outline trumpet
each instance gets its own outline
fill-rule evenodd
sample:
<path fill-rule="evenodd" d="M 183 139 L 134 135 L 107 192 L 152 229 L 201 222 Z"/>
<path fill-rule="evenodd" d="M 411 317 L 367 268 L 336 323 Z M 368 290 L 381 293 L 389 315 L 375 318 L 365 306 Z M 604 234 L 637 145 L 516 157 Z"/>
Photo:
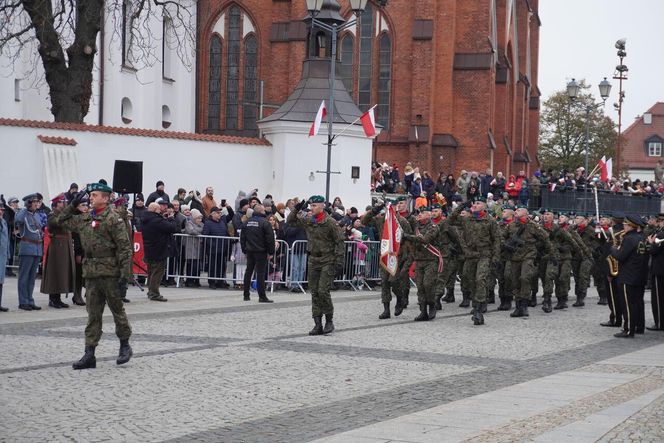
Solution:
<path fill-rule="evenodd" d="M 663 242 L 664 242 L 664 238 L 655 238 L 654 240 L 654 244 L 657 245 L 658 245 Z"/>
<path fill-rule="evenodd" d="M 612 277 L 616 277 L 618 275 L 619 269 L 618 261 L 612 256 L 610 255 L 606 258 L 609 266 L 609 272 Z M 624 230 L 614 234 L 613 228 L 610 228 L 610 232 L 612 239 L 613 246 L 619 249 L 623 238 L 625 234 Z"/>

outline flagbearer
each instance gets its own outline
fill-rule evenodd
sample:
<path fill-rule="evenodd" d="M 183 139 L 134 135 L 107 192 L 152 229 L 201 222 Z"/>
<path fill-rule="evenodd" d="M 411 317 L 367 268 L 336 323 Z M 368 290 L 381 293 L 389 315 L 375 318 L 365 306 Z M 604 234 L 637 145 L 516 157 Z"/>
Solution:
<path fill-rule="evenodd" d="M 338 268 L 343 266 L 345 253 L 342 233 L 337 224 L 324 210 L 325 206 L 325 198 L 316 194 L 307 201 L 303 200 L 295 206 L 295 210 L 290 213 L 287 219 L 288 226 L 304 228 L 308 239 L 308 285 L 311 292 L 312 302 L 312 314 L 315 325 L 308 335 L 330 334 L 334 329 L 333 318 L 334 309 L 330 294 L 330 289 Z M 301 212 L 309 204 L 311 204 L 311 216 Z M 323 314 L 326 318 L 326 322 L 323 328 L 322 321 Z"/>
<path fill-rule="evenodd" d="M 424 240 L 434 236 L 439 228 L 431 222 L 431 212 L 429 207 L 421 207 L 420 212 L 417 218 L 417 226 L 414 235 L 407 235 L 406 237 L 415 243 L 414 257 L 416 265 L 415 272 L 418 298 L 418 302 L 420 309 L 420 314 L 413 320 L 418 321 L 426 321 L 434 319 L 436 315 L 435 298 L 434 290 L 438 274 L 442 273 L 443 269 L 443 257 L 441 252 L 435 246 Z"/>
<path fill-rule="evenodd" d="M 379 319 L 387 319 L 391 318 L 390 307 L 393 291 L 396 296 L 394 316 L 399 316 L 403 310 L 402 299 L 395 278 L 398 268 L 398 255 L 404 234 L 411 234 L 412 230 L 407 220 L 396 213 L 395 202 L 388 200 L 386 209 L 384 203 L 380 202 L 376 205 L 363 217 L 362 222 L 364 226 L 371 226 L 381 233 L 381 267 L 380 271 L 381 279 L 381 300 L 385 310 L 379 315 Z"/>

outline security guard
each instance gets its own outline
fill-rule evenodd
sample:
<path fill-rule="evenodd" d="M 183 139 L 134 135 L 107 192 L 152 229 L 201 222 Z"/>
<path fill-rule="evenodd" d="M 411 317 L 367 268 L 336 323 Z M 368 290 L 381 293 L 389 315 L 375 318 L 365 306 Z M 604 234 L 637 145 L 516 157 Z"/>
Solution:
<path fill-rule="evenodd" d="M 332 217 L 325 212 L 325 198 L 315 194 L 308 201 L 302 200 L 295 206 L 295 210 L 290 213 L 286 221 L 289 226 L 305 228 L 308 240 L 308 286 L 311 292 L 312 302 L 312 314 L 315 325 L 308 335 L 330 334 L 334 329 L 333 318 L 334 309 L 330 294 L 330 290 L 337 268 L 342 267 L 344 260 L 344 243 L 342 231 Z M 311 205 L 311 215 L 300 216 L 300 212 L 309 204 Z M 325 327 L 322 326 L 322 315 L 326 317 Z"/>
<path fill-rule="evenodd" d="M 110 205 L 111 188 L 102 182 L 88 185 L 87 190 L 76 194 L 68 206 L 55 216 L 53 224 L 79 234 L 85 255 L 82 266 L 86 289 L 88 321 L 85 331 L 85 354 L 79 361 L 73 364 L 74 369 L 96 368 L 95 349 L 102 335 L 102 318 L 104 307 L 108 304 L 115 321 L 117 335 L 120 340 L 120 349 L 116 363 L 120 365 L 128 362 L 133 354 L 129 341 L 131 330 L 121 297 L 121 290 L 131 276 L 129 272 L 132 258 L 132 248 L 125 225 L 119 215 Z M 77 208 L 88 191 L 92 210 L 85 214 L 78 213 Z"/>
<path fill-rule="evenodd" d="M 613 335 L 618 338 L 633 338 L 635 334 L 642 334 L 645 328 L 644 295 L 648 271 L 648 258 L 645 241 L 641 231 L 645 224 L 638 216 L 628 215 L 625 219 L 623 228 L 625 232 L 621 245 L 617 247 L 613 246 L 610 251 L 611 256 L 618 260 L 619 268 L 617 279 L 617 284 L 621 286 L 624 305 L 624 324 L 623 331 Z"/>

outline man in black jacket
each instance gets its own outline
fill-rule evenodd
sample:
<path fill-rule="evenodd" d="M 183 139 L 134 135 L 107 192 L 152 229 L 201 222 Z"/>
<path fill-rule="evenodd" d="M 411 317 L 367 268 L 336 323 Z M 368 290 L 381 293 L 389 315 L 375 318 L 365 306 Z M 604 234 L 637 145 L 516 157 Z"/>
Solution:
<path fill-rule="evenodd" d="M 144 215 L 142 220 L 143 224 L 142 229 L 145 254 L 145 261 L 148 267 L 148 296 L 150 300 L 164 302 L 168 300 L 161 296 L 159 290 L 160 283 L 165 270 L 166 259 L 169 255 L 169 249 L 171 246 L 171 235 L 180 231 L 172 213 L 168 214 L 167 217 L 162 216 L 161 211 L 161 206 L 157 203 L 153 202 L 148 207 L 148 212 Z"/>
<path fill-rule="evenodd" d="M 247 259 L 247 264 L 244 276 L 244 301 L 250 301 L 250 290 L 251 278 L 256 268 L 257 280 L 257 286 L 259 298 L 259 302 L 270 303 L 273 301 L 268 299 L 265 292 L 265 283 L 268 261 L 275 254 L 275 236 L 274 231 L 270 224 L 267 220 L 265 214 L 265 209 L 263 205 L 258 204 L 254 206 L 252 217 L 243 225 L 240 235 L 241 248 Z"/>
<path fill-rule="evenodd" d="M 625 218 L 624 227 L 625 234 L 619 248 L 611 247 L 610 255 L 617 259 L 619 272 L 617 278 L 617 283 L 621 286 L 624 304 L 624 318 L 623 331 L 613 335 L 618 338 L 633 338 L 635 333 L 642 334 L 645 328 L 644 297 L 645 286 L 648 273 L 648 258 L 644 236 L 640 231 L 645 224 L 639 217 L 630 215 Z"/>

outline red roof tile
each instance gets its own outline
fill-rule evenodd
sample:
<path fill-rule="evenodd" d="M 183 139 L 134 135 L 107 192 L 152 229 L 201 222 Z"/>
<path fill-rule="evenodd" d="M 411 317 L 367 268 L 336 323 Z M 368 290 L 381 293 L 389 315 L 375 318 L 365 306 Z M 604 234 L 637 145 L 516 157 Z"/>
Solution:
<path fill-rule="evenodd" d="M 64 123 L 30 120 L 0 118 L 0 126 L 28 127 L 49 129 L 83 131 L 122 135 L 163 138 L 200 141 L 252 145 L 257 145 L 270 146 L 271 144 L 265 139 L 223 135 L 204 134 L 181 132 L 132 128 L 93 125 L 73 123 Z"/>
<path fill-rule="evenodd" d="M 70 138 L 62 137 L 54 137 L 50 136 L 38 135 L 38 139 L 43 143 L 50 144 L 54 144 L 74 146 L 78 144 L 74 139 Z"/>

